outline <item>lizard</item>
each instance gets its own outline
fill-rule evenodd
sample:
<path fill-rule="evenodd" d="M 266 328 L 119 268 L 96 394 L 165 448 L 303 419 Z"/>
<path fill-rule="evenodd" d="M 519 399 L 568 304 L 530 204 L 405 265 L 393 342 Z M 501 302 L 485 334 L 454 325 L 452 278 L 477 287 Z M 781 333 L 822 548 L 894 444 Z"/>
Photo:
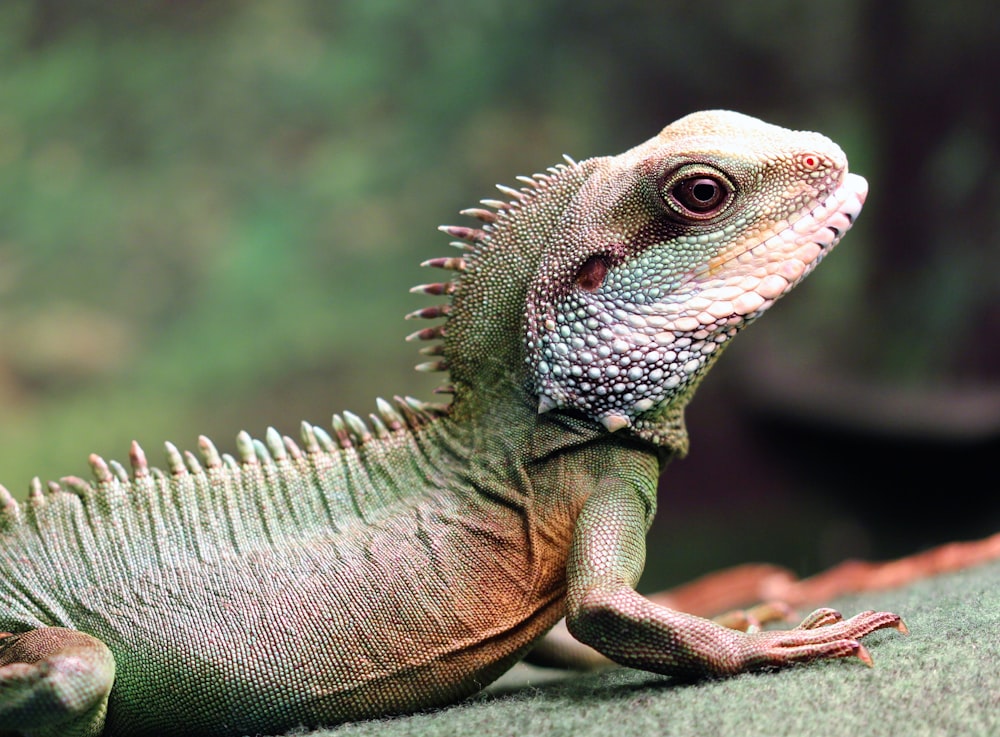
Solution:
<path fill-rule="evenodd" d="M 559 163 L 463 213 L 474 225 L 442 227 L 462 253 L 425 262 L 450 276 L 414 290 L 447 299 L 409 316 L 441 321 L 413 333 L 430 359 L 418 369 L 446 371 L 451 402 L 435 405 L 404 396 L 381 401 L 367 420 L 346 411 L 333 417 L 331 430 L 303 422 L 298 443 L 271 427 L 260 441 L 240 432 L 232 456 L 201 436 L 196 454 L 165 444 L 165 468 L 155 468 L 135 442 L 129 452 L 131 468 L 91 455 L 92 479 L 33 480 L 24 503 L 0 486 L 0 719 L 0 728 L 35 737 L 208 736 L 272 733 L 446 705 L 479 690 L 520 660 L 562 618 L 575 639 L 618 664 L 685 678 L 724 676 L 807 661 L 854 657 L 871 662 L 861 638 L 881 628 L 906 629 L 896 613 L 865 611 L 851 618 L 820 608 L 792 630 L 737 629 L 656 603 L 636 593 L 660 474 L 669 461 L 688 452 L 684 411 L 699 384 L 731 339 L 809 274 L 852 227 L 869 189 L 836 144 L 818 133 L 793 131 L 727 110 L 689 114 L 624 154 Z"/>

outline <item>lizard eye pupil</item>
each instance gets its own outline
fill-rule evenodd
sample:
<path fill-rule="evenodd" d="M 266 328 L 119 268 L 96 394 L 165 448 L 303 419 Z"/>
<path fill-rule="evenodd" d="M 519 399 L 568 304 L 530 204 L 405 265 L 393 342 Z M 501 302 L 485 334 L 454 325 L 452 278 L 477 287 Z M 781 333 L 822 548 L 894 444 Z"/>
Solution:
<path fill-rule="evenodd" d="M 713 180 L 699 180 L 690 185 L 690 193 L 694 199 L 703 204 L 709 205 L 718 197 L 719 189 L 717 185 Z"/>
<path fill-rule="evenodd" d="M 682 180 L 673 185 L 670 191 L 670 196 L 681 208 L 696 216 L 704 216 L 714 214 L 728 201 L 728 190 L 722 183 L 715 179 L 703 176 L 698 176 Z"/>

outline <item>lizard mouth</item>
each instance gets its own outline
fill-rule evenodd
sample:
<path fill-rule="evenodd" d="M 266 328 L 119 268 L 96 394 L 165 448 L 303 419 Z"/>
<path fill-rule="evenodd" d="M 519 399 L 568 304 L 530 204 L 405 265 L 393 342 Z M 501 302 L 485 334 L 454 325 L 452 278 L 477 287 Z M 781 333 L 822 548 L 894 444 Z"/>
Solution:
<path fill-rule="evenodd" d="M 826 254 L 834 248 L 852 226 L 862 208 L 868 193 L 868 182 L 860 175 L 845 173 L 840 185 L 821 202 L 794 220 L 784 222 L 770 234 L 753 245 L 742 245 L 738 252 L 721 253 L 710 265 L 711 283 L 700 290 L 698 297 L 711 303 L 701 323 L 711 322 L 710 317 L 718 318 L 725 315 L 748 318 L 760 313 L 789 291 L 814 269 Z"/>
<path fill-rule="evenodd" d="M 851 227 L 860 212 L 868 195 L 868 185 L 866 180 L 857 174 L 845 173 L 844 178 L 840 185 L 824 202 L 791 225 L 790 232 L 798 236 L 794 241 L 800 245 L 815 244 L 825 251 L 831 250 Z M 814 265 L 810 262 L 806 265 Z"/>
<path fill-rule="evenodd" d="M 830 251 L 853 225 L 867 197 L 868 185 L 864 177 L 846 172 L 840 186 L 819 205 L 789 225 L 786 229 L 767 240 L 763 245 L 767 246 L 776 240 L 795 246 L 791 260 L 798 259 L 803 261 L 805 270 L 795 278 L 789 280 L 791 287 L 817 264 L 821 256 Z M 788 251 L 775 241 L 775 251 Z M 811 246 L 818 248 L 817 254 L 811 255 Z"/>
<path fill-rule="evenodd" d="M 765 278 L 771 278 L 776 282 L 770 290 L 765 289 L 761 296 L 772 301 L 787 292 L 813 270 L 827 253 L 835 247 L 854 223 L 864 204 L 868 193 L 868 183 L 863 177 L 846 172 L 840 186 L 817 207 L 809 211 L 784 230 L 763 243 L 766 248 L 773 245 L 776 253 L 784 253 L 788 256 Z"/>

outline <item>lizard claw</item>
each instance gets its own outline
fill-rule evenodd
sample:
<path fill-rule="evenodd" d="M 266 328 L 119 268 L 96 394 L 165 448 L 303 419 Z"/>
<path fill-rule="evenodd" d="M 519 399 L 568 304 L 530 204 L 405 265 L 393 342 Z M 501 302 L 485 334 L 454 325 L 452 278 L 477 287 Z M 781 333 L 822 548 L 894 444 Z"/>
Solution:
<path fill-rule="evenodd" d="M 874 662 L 868 650 L 862 643 L 858 642 L 857 645 L 856 655 L 864 664 L 870 668 L 874 666 Z"/>

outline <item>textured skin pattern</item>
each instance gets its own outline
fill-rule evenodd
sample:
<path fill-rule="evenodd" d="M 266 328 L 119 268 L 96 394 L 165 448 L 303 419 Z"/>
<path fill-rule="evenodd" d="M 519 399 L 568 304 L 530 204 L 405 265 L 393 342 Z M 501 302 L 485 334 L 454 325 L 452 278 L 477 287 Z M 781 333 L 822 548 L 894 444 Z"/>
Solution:
<path fill-rule="evenodd" d="M 732 112 L 690 115 L 626 154 L 557 166 L 467 213 L 480 221 L 479 227 L 445 227 L 465 253 L 426 262 L 453 273 L 453 280 L 416 288 L 451 301 L 410 315 L 446 321 L 412 334 L 435 359 L 419 368 L 449 371 L 454 401 L 445 408 L 398 397 L 364 420 L 348 413 L 334 417 L 332 434 L 306 424 L 297 443 L 270 430 L 262 442 L 240 434 L 235 457 L 223 456 L 203 437 L 196 456 L 167 445 L 164 471 L 151 467 L 138 445 L 131 448 L 131 471 L 92 456 L 93 482 L 71 477 L 46 487 L 35 481 L 27 504 L 19 504 L 0 486 L 0 633 L 0 690 L 0 727 L 34 735 L 239 735 L 321 725 L 445 704 L 481 689 L 515 662 L 564 615 L 574 636 L 619 663 L 676 675 L 721 675 L 815 658 L 866 654 L 856 638 L 899 621 L 895 615 L 868 613 L 846 622 L 823 610 L 792 632 L 746 634 L 654 604 L 636 594 L 659 473 L 670 458 L 687 450 L 682 412 L 695 387 L 728 340 L 809 272 L 850 226 L 865 197 L 864 180 L 846 173 L 844 153 L 821 135 L 788 131 Z"/>

